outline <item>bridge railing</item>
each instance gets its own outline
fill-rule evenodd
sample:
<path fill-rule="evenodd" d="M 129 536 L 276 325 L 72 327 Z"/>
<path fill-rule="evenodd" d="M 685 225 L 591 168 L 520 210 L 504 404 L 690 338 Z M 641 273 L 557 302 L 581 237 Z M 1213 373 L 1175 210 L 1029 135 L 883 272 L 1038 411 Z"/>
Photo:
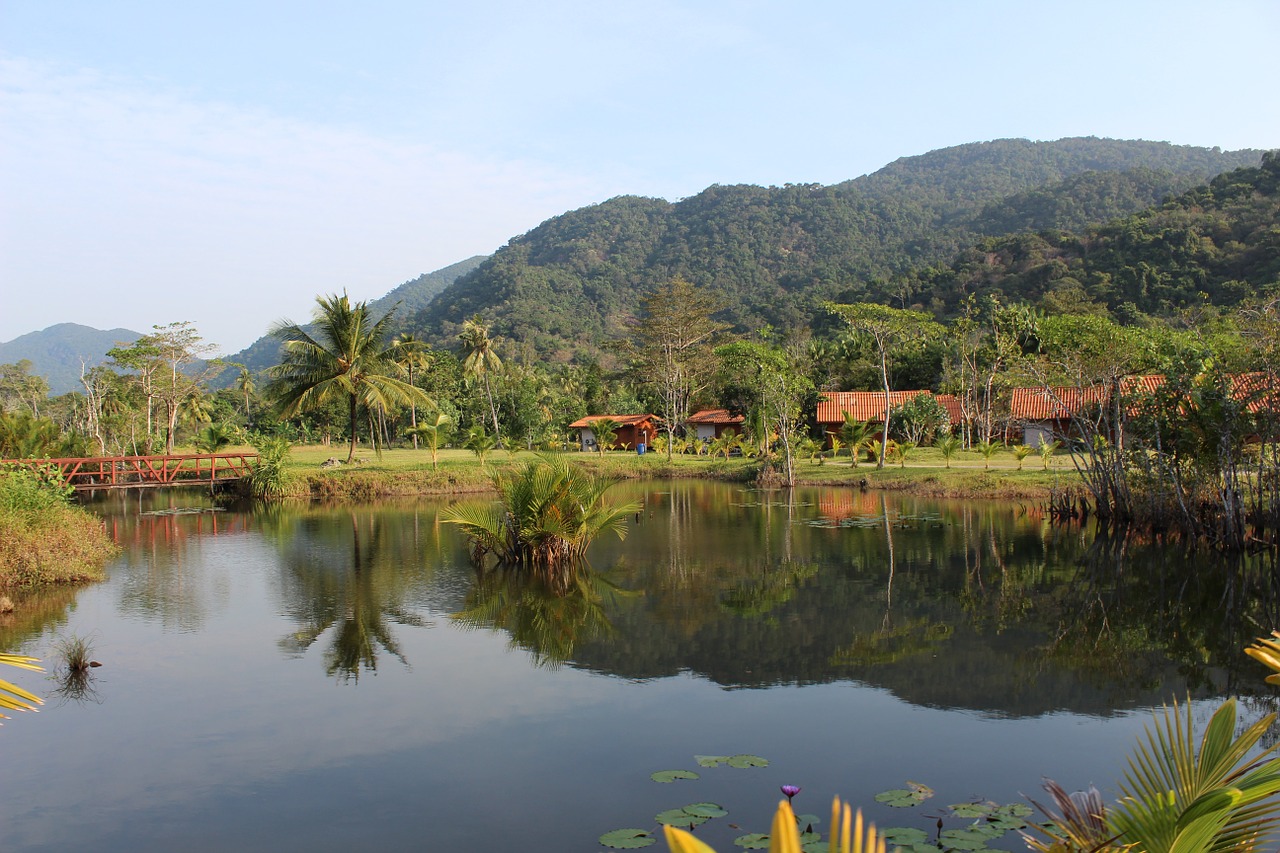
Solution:
<path fill-rule="evenodd" d="M 216 453 L 206 454 L 1 460 L 5 464 L 36 466 L 56 466 L 65 482 L 78 490 L 208 484 L 237 480 L 250 474 L 259 455 L 255 453 Z"/>

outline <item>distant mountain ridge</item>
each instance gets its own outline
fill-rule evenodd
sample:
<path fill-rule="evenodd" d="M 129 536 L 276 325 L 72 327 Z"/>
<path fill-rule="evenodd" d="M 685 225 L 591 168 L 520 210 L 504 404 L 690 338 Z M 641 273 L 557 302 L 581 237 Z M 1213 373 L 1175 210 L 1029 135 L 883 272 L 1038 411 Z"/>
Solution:
<path fill-rule="evenodd" d="M 142 337 L 142 333 L 122 328 L 102 330 L 73 323 L 60 323 L 41 330 L 25 334 L 8 342 L 0 343 L 0 363 L 11 364 L 26 359 L 32 362 L 31 374 L 43 376 L 49 384 L 50 394 L 54 396 L 80 389 L 81 367 L 91 368 L 108 360 L 105 353 L 119 344 L 130 344 Z"/>
<path fill-rule="evenodd" d="M 494 334 L 531 345 L 542 356 L 565 361 L 580 351 L 598 352 L 625 332 L 645 293 L 677 274 L 716 293 L 727 304 L 723 316 L 741 332 L 767 325 L 784 328 L 810 324 L 825 299 L 853 300 L 883 298 L 885 282 L 908 271 L 947 261 L 982 238 L 1031 229 L 1078 227 L 1130 215 L 1237 167 L 1258 165 L 1262 150 L 1229 152 L 1156 142 L 1077 138 L 1046 142 L 1013 139 L 963 145 L 897 160 L 874 173 L 835 185 L 713 186 L 678 203 L 627 195 L 562 214 L 515 238 L 441 294 L 408 325 L 436 344 L 452 343 L 462 322 L 478 312 L 490 321 Z"/>

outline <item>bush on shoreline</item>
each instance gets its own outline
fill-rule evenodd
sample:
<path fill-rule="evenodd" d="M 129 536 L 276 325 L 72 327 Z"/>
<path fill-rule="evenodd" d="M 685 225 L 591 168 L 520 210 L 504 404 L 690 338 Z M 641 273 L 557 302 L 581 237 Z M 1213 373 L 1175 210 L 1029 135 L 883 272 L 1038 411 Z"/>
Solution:
<path fill-rule="evenodd" d="M 52 583 L 71 583 L 101 580 L 105 577 L 104 564 L 116 553 L 116 547 L 105 534 L 101 521 L 87 511 L 69 504 L 70 492 L 57 477 L 47 472 L 16 467 L 0 468 L 0 590 Z"/>

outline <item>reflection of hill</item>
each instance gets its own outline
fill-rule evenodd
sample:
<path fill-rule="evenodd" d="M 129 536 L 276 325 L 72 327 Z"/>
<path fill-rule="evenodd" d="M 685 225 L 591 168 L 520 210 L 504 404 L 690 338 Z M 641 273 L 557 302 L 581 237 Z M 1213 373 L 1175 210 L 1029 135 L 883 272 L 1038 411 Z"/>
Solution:
<path fill-rule="evenodd" d="M 1167 699 L 1172 686 L 1190 682 L 1211 693 L 1220 690 L 1224 673 L 1176 638 L 1192 636 L 1211 646 L 1222 619 L 1189 597 L 1221 593 L 1204 577 L 1189 585 L 1166 576 L 1174 567 L 1161 553 L 1131 554 L 1118 572 L 1105 545 L 1090 547 L 1080 530 L 1059 530 L 1012 505 L 958 505 L 802 490 L 793 495 L 756 493 L 697 483 L 674 485 L 669 494 L 648 494 L 644 515 L 625 544 L 602 547 L 591 558 L 626 587 L 646 591 L 644 597 L 624 602 L 610 615 L 613 636 L 579 643 L 573 665 L 639 680 L 692 671 L 728 688 L 855 681 L 886 689 L 913 704 L 971 709 L 995 715 L 1024 716 L 1062 710 L 1099 715 Z M 1237 649 L 1222 648 L 1222 656 L 1242 658 Z"/>

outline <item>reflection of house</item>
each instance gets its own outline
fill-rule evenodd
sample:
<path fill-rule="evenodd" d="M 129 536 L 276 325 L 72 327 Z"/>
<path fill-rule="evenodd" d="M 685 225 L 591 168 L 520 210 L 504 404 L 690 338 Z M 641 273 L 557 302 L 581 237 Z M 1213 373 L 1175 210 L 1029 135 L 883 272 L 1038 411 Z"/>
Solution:
<path fill-rule="evenodd" d="M 1077 435 L 1079 431 L 1073 427 L 1073 419 L 1090 418 L 1111 400 L 1110 385 L 1093 385 L 1082 387 L 1067 386 L 1022 388 L 1011 389 L 1010 408 L 1011 421 L 1023 425 L 1023 444 L 1034 447 Z M 1153 392 L 1164 383 L 1164 376 L 1127 377 L 1121 383 L 1121 394 L 1126 397 Z"/>
<path fill-rule="evenodd" d="M 686 423 L 692 433 L 691 437 L 705 443 L 719 438 L 727 432 L 741 434 L 744 421 L 744 415 L 731 415 L 726 408 L 701 410 L 689 417 Z"/>
<path fill-rule="evenodd" d="M 614 446 L 627 449 L 634 448 L 641 444 L 650 445 L 657 432 L 658 416 L 650 414 L 637 414 L 633 415 L 589 415 L 570 424 L 569 429 L 579 431 L 579 448 L 584 451 L 598 450 L 596 438 L 591 426 L 594 422 L 604 419 L 612 420 L 619 425 L 614 437 Z"/>
<path fill-rule="evenodd" d="M 864 422 L 871 421 L 882 423 L 885 415 L 885 395 L 883 391 L 853 391 L 849 392 L 827 392 L 817 406 L 816 421 L 824 437 L 829 437 L 829 433 L 838 433 L 845 422 L 845 412 L 852 421 Z M 951 394 L 935 395 L 926 390 L 890 391 L 889 398 L 889 407 L 891 411 L 921 394 L 929 394 L 941 404 L 946 411 L 952 424 L 959 424 L 963 418 L 961 402 Z M 874 437 L 880 439 L 880 431 L 876 430 Z"/>

